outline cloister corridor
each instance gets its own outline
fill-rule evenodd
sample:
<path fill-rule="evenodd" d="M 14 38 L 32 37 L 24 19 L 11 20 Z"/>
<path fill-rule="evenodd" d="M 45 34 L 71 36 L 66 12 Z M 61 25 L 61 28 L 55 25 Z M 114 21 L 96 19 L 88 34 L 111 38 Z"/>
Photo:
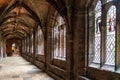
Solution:
<path fill-rule="evenodd" d="M 0 0 L 0 80 L 120 80 L 120 0 Z"/>

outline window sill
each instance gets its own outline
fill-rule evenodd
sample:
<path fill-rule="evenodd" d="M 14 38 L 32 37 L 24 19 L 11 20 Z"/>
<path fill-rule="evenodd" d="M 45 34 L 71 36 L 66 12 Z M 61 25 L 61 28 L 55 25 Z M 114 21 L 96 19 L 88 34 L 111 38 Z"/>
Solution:
<path fill-rule="evenodd" d="M 44 53 L 36 53 L 36 55 L 44 55 Z"/>
<path fill-rule="evenodd" d="M 115 71 L 115 67 L 110 65 L 103 65 L 101 68 L 99 63 L 92 63 L 88 66 L 91 67 L 96 68 L 101 70 L 110 71 L 114 72 Z"/>
<path fill-rule="evenodd" d="M 109 72 L 116 73 L 120 74 L 120 69 L 119 67 L 116 71 L 115 69 L 115 66 L 109 65 L 104 65 L 101 67 L 100 68 L 100 64 L 95 63 L 91 63 L 88 67 L 93 68 L 97 68 L 95 69 L 105 71 Z"/>
<path fill-rule="evenodd" d="M 101 68 L 101 70 L 104 70 L 114 72 L 115 71 L 115 67 L 113 66 L 107 65 L 103 65 Z"/>
<path fill-rule="evenodd" d="M 96 63 L 92 63 L 88 66 L 91 67 L 100 69 L 98 68 L 100 68 L 100 64 Z"/>
<path fill-rule="evenodd" d="M 65 61 L 67 59 L 65 57 L 61 58 L 62 57 L 54 57 L 54 59 L 56 59 Z"/>
<path fill-rule="evenodd" d="M 115 72 L 120 74 L 120 68 L 118 68 Z"/>
<path fill-rule="evenodd" d="M 44 56 L 44 54 L 36 54 L 36 56 Z"/>

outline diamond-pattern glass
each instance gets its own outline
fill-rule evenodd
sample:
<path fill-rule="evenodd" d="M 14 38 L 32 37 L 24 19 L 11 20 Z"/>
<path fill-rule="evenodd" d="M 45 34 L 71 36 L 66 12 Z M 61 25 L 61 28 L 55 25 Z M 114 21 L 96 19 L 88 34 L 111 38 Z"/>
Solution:
<path fill-rule="evenodd" d="M 98 63 L 100 63 L 100 38 L 101 40 L 100 36 L 96 36 L 95 38 L 95 42 L 94 53 L 95 53 L 93 62 Z"/>
<path fill-rule="evenodd" d="M 114 65 L 115 64 L 114 60 L 115 62 L 115 34 L 109 34 L 111 35 L 107 35 L 106 39 L 107 37 L 106 42 L 106 63 L 104 64 Z"/>
<path fill-rule="evenodd" d="M 106 48 L 105 51 L 106 49 L 105 60 L 105 64 L 111 65 L 115 65 L 115 39 L 116 25 L 116 7 L 115 6 L 111 6 L 108 11 L 107 14 L 107 21 L 106 34 L 107 32 L 106 37 Z"/>
<path fill-rule="evenodd" d="M 100 63 L 100 51 L 101 37 L 101 33 L 100 29 L 101 25 L 101 1 L 99 0 L 97 4 L 96 3 L 95 12 L 95 32 L 94 45 L 94 51 L 93 49 L 94 53 L 94 57 L 93 62 L 98 63 Z"/>

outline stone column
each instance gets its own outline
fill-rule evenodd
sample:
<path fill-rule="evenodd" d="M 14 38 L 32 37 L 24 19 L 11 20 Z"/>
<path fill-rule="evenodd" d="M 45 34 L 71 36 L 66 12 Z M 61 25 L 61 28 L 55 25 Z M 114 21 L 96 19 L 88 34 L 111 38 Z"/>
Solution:
<path fill-rule="evenodd" d="M 74 16 L 72 21 L 73 23 L 72 27 L 74 27 L 74 36 L 73 34 L 74 38 L 74 66 L 73 64 L 74 68 L 74 76 L 75 80 L 79 80 L 79 78 L 82 79 L 79 77 L 85 75 L 86 71 L 85 73 L 85 62 L 86 64 L 85 59 L 85 52 L 86 54 L 85 49 L 85 38 L 86 40 L 85 35 L 86 35 L 85 30 L 86 23 L 85 16 L 86 12 L 85 14 L 85 9 L 83 8 L 84 9 L 80 8 L 82 9 L 76 9 L 74 13 Z"/>
<path fill-rule="evenodd" d="M 119 10 L 120 6 L 120 1 L 118 1 L 116 8 L 116 33 L 117 31 L 116 36 L 116 44 L 117 42 L 116 47 L 116 54 L 115 59 L 116 57 L 115 62 L 115 70 L 117 70 L 120 66 L 120 8 Z"/>

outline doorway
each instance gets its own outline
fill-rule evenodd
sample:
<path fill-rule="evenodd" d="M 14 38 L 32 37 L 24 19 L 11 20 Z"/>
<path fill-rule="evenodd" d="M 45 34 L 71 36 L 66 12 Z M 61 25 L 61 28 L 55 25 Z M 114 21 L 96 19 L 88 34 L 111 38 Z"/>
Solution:
<path fill-rule="evenodd" d="M 12 55 L 19 55 L 19 45 L 17 43 L 13 43 L 12 46 L 11 51 L 12 49 Z"/>

